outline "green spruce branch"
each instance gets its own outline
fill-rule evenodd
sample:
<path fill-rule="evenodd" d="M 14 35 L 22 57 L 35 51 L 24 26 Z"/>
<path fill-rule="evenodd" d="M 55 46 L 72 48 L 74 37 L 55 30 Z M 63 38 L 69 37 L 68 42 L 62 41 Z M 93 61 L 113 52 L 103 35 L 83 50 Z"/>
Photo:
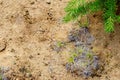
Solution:
<path fill-rule="evenodd" d="M 64 21 L 67 22 L 72 21 L 70 20 L 75 20 L 80 16 L 81 16 L 95 12 L 99 11 L 99 10 L 103 11 L 104 27 L 104 28 L 106 32 L 110 32 L 114 31 L 114 22 L 120 22 L 120 16 L 118 15 L 116 15 L 117 6 L 116 2 L 117 4 L 117 0 L 96 0 L 92 2 L 85 2 L 85 0 L 71 0 L 68 4 L 65 9 L 66 15 L 64 18 Z"/>

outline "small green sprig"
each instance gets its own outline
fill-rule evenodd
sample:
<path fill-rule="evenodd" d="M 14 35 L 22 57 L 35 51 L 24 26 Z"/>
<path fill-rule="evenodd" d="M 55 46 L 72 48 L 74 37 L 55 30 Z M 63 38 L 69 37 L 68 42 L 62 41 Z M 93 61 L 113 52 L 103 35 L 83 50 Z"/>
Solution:
<path fill-rule="evenodd" d="M 104 6 L 105 7 L 103 16 L 104 18 L 104 23 L 105 31 L 108 32 L 113 32 L 114 30 L 114 25 L 116 14 L 115 15 L 116 9 L 116 0 L 107 0 L 103 3 L 105 3 Z"/>

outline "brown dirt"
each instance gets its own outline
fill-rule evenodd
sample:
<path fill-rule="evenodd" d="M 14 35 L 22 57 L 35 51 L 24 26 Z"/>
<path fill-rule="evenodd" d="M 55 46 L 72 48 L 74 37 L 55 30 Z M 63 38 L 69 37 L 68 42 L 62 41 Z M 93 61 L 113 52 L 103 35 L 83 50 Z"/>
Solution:
<path fill-rule="evenodd" d="M 9 67 L 10 71 L 5 75 L 9 76 L 12 80 L 66 80 L 85 80 L 79 76 L 73 75 L 71 73 L 67 73 L 66 68 L 65 70 L 65 65 L 68 60 L 69 56 L 69 52 L 71 48 L 69 46 L 64 49 L 60 52 L 58 53 L 51 49 L 51 45 L 56 41 L 67 41 L 67 36 L 68 34 L 72 29 L 77 27 L 78 26 L 73 23 L 68 23 L 66 24 L 62 23 L 62 19 L 65 14 L 64 9 L 64 8 L 69 0 L 0 0 L 0 66 L 3 67 Z M 89 80 L 119 80 L 120 78 L 120 63 L 119 65 L 120 59 L 120 35 L 120 25 L 116 24 L 115 32 L 110 34 L 105 33 L 103 29 L 102 19 L 101 16 L 101 12 L 97 13 L 95 17 L 92 16 L 94 15 L 89 15 L 90 21 L 90 25 L 89 25 L 91 33 L 95 36 L 96 39 L 93 45 L 93 51 L 98 55 L 99 55 L 104 66 L 104 68 L 102 72 L 100 77 L 89 78 Z"/>

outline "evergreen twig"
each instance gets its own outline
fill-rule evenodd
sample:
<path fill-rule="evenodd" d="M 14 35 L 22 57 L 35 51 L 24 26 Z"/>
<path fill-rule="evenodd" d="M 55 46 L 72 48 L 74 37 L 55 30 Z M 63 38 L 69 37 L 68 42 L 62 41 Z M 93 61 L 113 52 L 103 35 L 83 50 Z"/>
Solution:
<path fill-rule="evenodd" d="M 79 16 L 83 16 L 83 15 L 87 14 L 101 10 L 105 13 L 103 13 L 104 24 L 104 28 L 106 32 L 110 32 L 114 31 L 114 22 L 120 22 L 120 16 L 118 15 L 116 15 L 117 5 L 117 1 L 119 0 L 97 0 L 90 2 L 86 2 L 86 0 L 71 0 L 68 4 L 65 9 L 66 15 L 64 18 L 64 21 L 67 22 L 71 21 L 72 20 L 76 20 Z"/>

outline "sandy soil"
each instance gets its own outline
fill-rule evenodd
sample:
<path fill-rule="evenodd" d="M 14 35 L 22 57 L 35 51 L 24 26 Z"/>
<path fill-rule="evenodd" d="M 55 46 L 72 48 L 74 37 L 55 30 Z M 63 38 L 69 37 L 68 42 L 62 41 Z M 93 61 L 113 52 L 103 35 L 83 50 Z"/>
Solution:
<path fill-rule="evenodd" d="M 67 41 L 67 36 L 68 34 L 72 29 L 77 27 L 77 25 L 73 23 L 62 23 L 62 19 L 65 14 L 64 9 L 64 8 L 69 0 L 0 0 L 0 67 L 3 68 L 9 68 L 9 70 L 6 74 L 10 79 L 11 80 L 86 80 L 79 76 L 73 75 L 72 74 L 67 72 L 65 68 L 65 65 L 68 61 L 69 56 L 69 52 L 72 48 L 68 46 L 58 53 L 51 48 L 51 45 L 55 43 L 57 41 L 63 41 L 61 42 Z M 120 78 L 120 63 L 119 65 L 120 59 L 120 35 L 119 37 L 120 33 L 119 34 L 120 29 L 120 25 L 116 24 L 115 32 L 110 34 L 105 33 L 103 29 L 102 19 L 101 12 L 98 13 L 93 15 L 89 15 L 90 21 L 90 31 L 94 36 L 96 40 L 95 41 L 93 45 L 93 50 L 96 54 L 96 55 L 100 56 L 101 62 L 103 63 L 104 67 L 102 73 L 101 71 L 101 76 L 87 79 L 90 80 L 119 80 Z"/>

